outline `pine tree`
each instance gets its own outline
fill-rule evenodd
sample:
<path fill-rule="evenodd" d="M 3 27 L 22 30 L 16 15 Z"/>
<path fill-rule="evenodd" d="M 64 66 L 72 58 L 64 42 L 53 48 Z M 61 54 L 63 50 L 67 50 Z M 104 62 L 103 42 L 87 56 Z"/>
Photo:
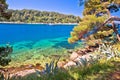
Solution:
<path fill-rule="evenodd" d="M 99 42 L 107 42 L 112 43 L 116 42 L 116 37 L 114 35 L 114 29 L 110 27 L 106 26 L 104 22 L 108 19 L 109 22 L 109 19 L 107 18 L 110 18 L 110 9 L 114 9 L 115 11 L 117 10 L 117 6 L 111 5 L 113 6 L 110 6 L 113 2 L 114 4 L 119 6 L 120 5 L 120 1 L 118 0 L 85 0 L 84 6 L 85 8 L 83 12 L 84 17 L 83 18 L 82 20 L 78 25 L 77 27 L 76 25 L 71 33 L 71 37 L 68 40 L 69 43 L 73 43 L 79 40 L 86 40 L 86 43 L 90 45 L 94 45 Z"/>
<path fill-rule="evenodd" d="M 12 14 L 11 13 L 7 11 L 8 7 L 7 3 L 6 5 L 6 0 L 0 0 L 0 16 L 5 18 L 8 19 L 9 19 Z"/>

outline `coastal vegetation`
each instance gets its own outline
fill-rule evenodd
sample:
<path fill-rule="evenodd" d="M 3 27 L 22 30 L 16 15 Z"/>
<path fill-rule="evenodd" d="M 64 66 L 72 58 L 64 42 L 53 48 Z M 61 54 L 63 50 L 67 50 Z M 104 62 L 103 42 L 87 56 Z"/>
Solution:
<path fill-rule="evenodd" d="M 41 67 L 41 64 L 31 65 L 21 65 L 21 66 L 16 68 L 16 67 L 7 68 L 7 71 L 6 74 L 2 75 L 0 77 L 2 79 L 6 78 L 4 75 L 8 75 L 7 80 L 119 80 L 120 78 L 120 50 L 119 33 L 115 27 L 114 19 L 118 21 L 120 21 L 119 17 L 111 17 L 110 11 L 116 12 L 119 11 L 120 1 L 118 0 L 85 0 L 84 4 L 85 8 L 83 12 L 84 16 L 81 20 L 79 17 L 79 21 L 80 21 L 78 25 L 74 27 L 73 31 L 71 32 L 71 36 L 68 40 L 69 43 L 74 43 L 80 40 L 84 43 L 82 48 L 80 48 L 73 50 L 68 50 L 69 56 L 66 57 L 66 56 L 61 59 L 61 55 L 55 55 L 55 60 L 54 58 L 51 62 L 52 57 L 48 58 L 51 60 L 47 63 L 46 63 L 44 67 Z M 23 21 L 20 19 L 19 23 L 24 21 L 30 23 L 32 22 L 28 20 L 33 18 L 29 18 L 30 14 L 28 14 L 29 12 L 24 14 L 28 15 L 26 16 Z M 44 24 L 44 21 L 48 21 L 45 18 L 43 21 Z M 31 56 L 27 54 L 29 59 Z M 33 19 L 33 22 L 38 22 Z M 43 58 L 47 60 L 47 57 Z M 48 13 L 44 13 L 43 15 L 47 14 Z M 3 68 L 4 72 L 6 69 Z M 55 22 L 50 22 L 50 23 L 54 23 Z M 22 12 L 21 10 L 19 13 Z M 74 19 L 73 16 L 72 19 Z M 112 5 L 110 4 L 113 3 Z M 63 23 L 65 22 L 60 22 Z M 12 72 L 11 74 L 9 73 Z"/>
<path fill-rule="evenodd" d="M 30 23 L 77 23 L 82 19 L 78 16 L 71 15 L 67 15 L 55 12 L 49 12 L 45 11 L 31 10 L 24 9 L 22 10 L 9 10 L 7 11 L 12 12 L 12 15 L 9 20 L 7 18 L 7 20 L 3 18 L 0 18 L 0 21 L 12 22 L 16 22 L 21 23 L 19 22 Z"/>
<path fill-rule="evenodd" d="M 12 47 L 8 46 L 6 47 L 0 47 L 0 64 L 1 66 L 5 66 L 8 65 L 11 60 L 9 56 L 10 54 L 11 52 L 12 54 Z"/>
<path fill-rule="evenodd" d="M 118 0 L 110 0 L 106 1 L 108 0 L 102 0 L 104 1 L 100 0 L 95 1 L 93 0 L 89 0 L 85 2 L 85 6 L 84 13 L 83 11 L 84 16 L 81 21 L 78 25 L 79 26 L 74 27 L 73 31 L 71 32 L 71 36 L 68 40 L 69 43 L 73 43 L 79 40 L 84 40 L 88 41 L 85 43 L 92 43 L 93 39 L 94 41 L 96 40 L 100 42 L 98 43 L 103 42 L 107 42 L 114 43 L 116 41 L 117 43 L 116 39 L 116 36 L 114 36 L 114 34 L 117 35 L 118 34 L 114 28 L 110 27 L 107 26 L 111 23 L 113 22 L 109 22 L 109 18 L 111 18 L 111 11 L 114 11 L 115 12 L 119 10 L 119 5 L 120 1 Z M 95 45 L 95 43 L 91 44 L 94 45 Z M 114 20 L 115 19 L 111 20 L 114 21 Z M 114 2 L 114 6 L 113 4 Z M 114 7 L 115 6 L 117 7 Z"/>
<path fill-rule="evenodd" d="M 119 64 L 120 56 L 119 57 L 120 53 L 119 46 L 120 48 L 119 41 L 120 41 L 119 39 L 120 35 L 119 30 L 117 27 L 119 27 L 119 23 L 115 23 L 115 21 L 120 21 L 120 18 L 116 16 L 118 16 L 117 14 L 114 18 L 114 16 L 111 16 L 111 12 L 112 13 L 119 11 L 120 5 L 120 1 L 118 0 L 84 0 L 85 5 L 84 3 L 85 8 L 83 14 L 84 16 L 81 21 L 78 25 L 74 27 L 73 31 L 71 32 L 71 36 L 68 40 L 69 43 L 74 43 L 80 40 L 84 42 L 86 47 L 84 49 L 90 50 L 90 47 L 95 48 L 97 49 L 94 52 L 92 49 L 92 54 L 96 54 L 96 52 L 98 57 L 99 56 L 99 61 L 93 64 L 98 64 L 100 65 L 103 63 L 97 63 L 100 61 L 104 62 L 104 63 L 109 62 L 108 66 L 114 62 L 119 62 L 116 64 Z M 119 70 L 117 66 L 116 69 L 118 70 L 114 70 L 113 66 L 112 69 L 114 71 L 110 71 L 110 73 L 106 73 L 105 75 L 98 78 L 94 77 L 98 75 L 99 75 L 99 71 L 97 72 L 95 72 L 93 76 L 89 76 L 89 79 L 86 77 L 88 76 L 83 77 L 86 73 L 83 75 L 82 76 L 78 75 L 80 79 L 81 80 L 106 80 L 106 79 L 111 80 L 115 80 L 120 79 L 120 73 L 119 75 L 120 68 Z M 87 72 L 92 71 L 88 69 L 85 71 L 81 73 Z M 103 45 L 103 44 L 106 45 L 106 50 L 104 45 L 102 48 L 101 49 L 101 45 Z M 97 71 L 98 67 L 94 67 L 94 68 Z M 82 54 L 83 52 L 87 50 L 83 50 L 82 49 Z M 85 55 L 89 52 L 85 53 L 83 54 Z M 78 54 L 81 53 L 77 51 Z M 113 56 L 116 54 L 117 54 L 117 56 Z M 98 54 L 102 54 L 101 56 L 99 55 Z M 103 57 L 102 60 L 100 57 Z M 93 67 L 95 65 L 92 65 L 92 66 Z M 88 58 L 89 57 L 85 58 L 88 59 Z M 82 61 L 85 62 L 85 61 L 86 60 Z M 116 52 L 111 52 L 114 51 Z M 106 55 L 107 57 L 104 56 Z M 81 1 L 83 0 L 79 0 Z M 116 75 L 116 79 L 115 77 Z M 78 80 L 77 78 L 76 80 Z M 96 48 L 97 47 L 99 48 Z M 95 55 L 94 56 L 95 58 Z M 113 60 L 115 61 L 112 61 Z"/>

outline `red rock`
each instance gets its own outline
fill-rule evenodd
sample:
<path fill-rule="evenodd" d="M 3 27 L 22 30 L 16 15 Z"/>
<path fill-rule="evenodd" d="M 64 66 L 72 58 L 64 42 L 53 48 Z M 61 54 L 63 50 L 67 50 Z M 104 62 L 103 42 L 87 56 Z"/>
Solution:
<path fill-rule="evenodd" d="M 36 64 L 35 69 L 42 70 L 45 68 L 40 65 L 37 65 Z"/>
<path fill-rule="evenodd" d="M 31 70 L 26 70 L 15 72 L 17 73 L 10 74 L 10 77 L 15 76 L 19 76 L 23 77 L 30 74 L 36 73 L 35 69 L 29 69 Z"/>

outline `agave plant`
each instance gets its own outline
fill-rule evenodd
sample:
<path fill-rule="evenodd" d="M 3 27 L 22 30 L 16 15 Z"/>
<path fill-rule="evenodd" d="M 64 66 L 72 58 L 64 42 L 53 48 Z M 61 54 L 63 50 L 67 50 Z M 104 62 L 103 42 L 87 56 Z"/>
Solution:
<path fill-rule="evenodd" d="M 6 75 L 8 76 L 6 78 L 2 72 L 0 72 L 0 80 L 10 80 L 10 74 Z"/>
<path fill-rule="evenodd" d="M 102 53 L 99 55 L 105 55 L 106 56 L 108 60 L 114 57 L 120 57 L 120 53 L 117 49 L 112 47 L 113 46 L 102 44 L 103 45 L 99 46 L 98 52 Z"/>
<path fill-rule="evenodd" d="M 96 63 L 99 59 L 98 55 L 90 54 L 86 54 L 89 56 L 86 57 L 85 55 L 77 59 L 76 62 L 77 66 L 85 67 L 86 66 L 90 64 L 92 64 Z"/>
<path fill-rule="evenodd" d="M 103 44 L 99 46 L 98 50 L 94 51 L 96 52 L 93 52 L 97 54 L 90 53 L 85 55 L 81 57 L 78 57 L 75 61 L 77 66 L 81 66 L 84 67 L 88 65 L 89 64 L 93 64 L 99 61 L 100 59 L 107 58 L 107 60 L 108 60 L 114 57 L 120 57 L 120 52 L 116 49 L 109 45 L 107 45 Z M 85 56 L 87 55 L 88 57 Z"/>
<path fill-rule="evenodd" d="M 40 75 L 51 74 L 55 74 L 57 72 L 58 68 L 57 64 L 60 58 L 60 57 L 56 60 L 58 61 L 51 61 L 50 63 L 46 63 L 45 68 L 45 70 L 41 71 L 36 70 L 36 72 L 40 77 Z"/>
<path fill-rule="evenodd" d="M 5 78 L 3 74 L 1 72 L 0 74 L 0 80 L 5 80 Z"/>
<path fill-rule="evenodd" d="M 86 58 L 78 58 L 80 59 L 76 61 L 77 66 L 81 66 L 82 67 L 86 66 L 88 61 L 87 60 Z"/>

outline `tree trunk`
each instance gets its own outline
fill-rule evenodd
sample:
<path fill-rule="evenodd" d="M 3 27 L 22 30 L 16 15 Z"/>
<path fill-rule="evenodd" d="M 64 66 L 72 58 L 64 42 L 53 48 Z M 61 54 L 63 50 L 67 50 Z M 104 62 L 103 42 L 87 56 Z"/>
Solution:
<path fill-rule="evenodd" d="M 111 16 L 113 17 L 108 18 L 103 24 L 99 26 L 99 29 L 106 24 L 110 22 L 111 23 L 113 24 L 112 25 L 113 29 L 116 34 L 119 41 L 120 41 L 120 36 L 115 26 L 114 20 L 115 21 L 120 21 L 120 18 L 115 16 Z M 113 22 L 111 22 L 111 21 L 112 21 Z"/>

